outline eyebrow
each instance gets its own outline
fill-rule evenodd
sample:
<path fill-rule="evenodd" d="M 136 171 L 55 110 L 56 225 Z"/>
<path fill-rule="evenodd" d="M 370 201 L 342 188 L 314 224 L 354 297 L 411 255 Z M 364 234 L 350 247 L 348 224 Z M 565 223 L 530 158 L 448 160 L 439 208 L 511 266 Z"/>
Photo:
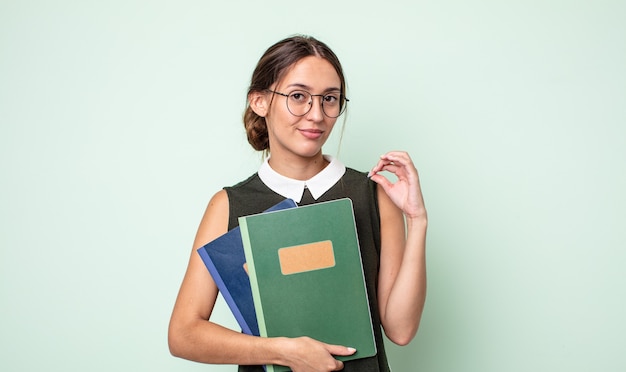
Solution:
<path fill-rule="evenodd" d="M 313 89 L 309 86 L 305 84 L 297 83 L 292 83 L 294 84 L 289 84 L 289 85 L 285 87 L 285 89 L 290 88 L 299 88 L 305 90 L 311 90 Z M 326 88 L 323 92 L 325 93 L 334 91 L 338 91 L 341 92 L 341 89 L 337 87 L 329 87 L 331 88 Z"/>

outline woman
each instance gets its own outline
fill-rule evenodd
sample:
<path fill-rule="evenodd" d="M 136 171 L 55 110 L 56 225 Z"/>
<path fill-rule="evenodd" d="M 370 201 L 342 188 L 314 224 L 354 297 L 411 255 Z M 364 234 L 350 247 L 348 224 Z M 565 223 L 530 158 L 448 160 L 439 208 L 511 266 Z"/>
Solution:
<path fill-rule="evenodd" d="M 338 58 L 325 44 L 313 38 L 297 36 L 280 41 L 268 49 L 259 61 L 252 77 L 244 120 L 249 142 L 255 149 L 269 154 L 259 171 L 243 182 L 217 192 L 210 201 L 199 227 L 189 263 L 171 318 L 169 330 L 169 344 L 172 355 L 200 362 L 216 364 L 240 364 L 239 371 L 263 371 L 261 364 L 276 364 L 289 366 L 294 372 L 317 371 L 388 371 L 381 326 L 388 338 L 396 344 L 405 345 L 411 341 L 418 329 L 426 294 L 425 241 L 427 218 L 416 169 L 407 153 L 394 151 L 383 155 L 367 175 L 345 167 L 338 160 L 323 154 L 322 148 L 347 104 L 345 79 Z M 333 357 L 353 354 L 355 350 L 343 345 L 331 345 L 309 338 L 265 338 L 246 335 L 208 321 L 219 291 L 195 250 L 236 226 L 238 216 L 258 213 L 286 198 L 291 198 L 302 205 L 350 196 L 353 204 L 378 352 L 377 356 L 342 363 Z M 393 184 L 379 173 L 385 170 L 398 176 Z"/>

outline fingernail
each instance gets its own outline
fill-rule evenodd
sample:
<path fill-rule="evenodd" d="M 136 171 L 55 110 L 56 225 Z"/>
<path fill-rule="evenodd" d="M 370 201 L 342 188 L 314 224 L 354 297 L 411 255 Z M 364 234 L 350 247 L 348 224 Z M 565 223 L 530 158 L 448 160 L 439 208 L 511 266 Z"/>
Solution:
<path fill-rule="evenodd" d="M 356 352 L 356 349 L 351 347 L 349 347 L 347 348 L 349 352 L 353 353 Z"/>

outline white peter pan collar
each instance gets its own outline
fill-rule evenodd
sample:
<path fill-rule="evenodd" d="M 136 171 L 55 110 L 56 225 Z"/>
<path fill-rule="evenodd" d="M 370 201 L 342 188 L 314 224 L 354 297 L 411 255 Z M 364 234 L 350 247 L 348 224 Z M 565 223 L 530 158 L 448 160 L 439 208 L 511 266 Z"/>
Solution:
<path fill-rule="evenodd" d="M 324 157 L 329 163 L 322 171 L 310 179 L 305 181 L 292 179 L 281 175 L 272 169 L 269 164 L 269 158 L 266 158 L 258 170 L 258 174 L 262 182 L 266 185 L 273 191 L 287 198 L 292 199 L 298 203 L 300 202 L 305 188 L 308 188 L 312 196 L 316 200 L 338 182 L 347 170 L 343 163 L 333 157 L 325 154 Z"/>

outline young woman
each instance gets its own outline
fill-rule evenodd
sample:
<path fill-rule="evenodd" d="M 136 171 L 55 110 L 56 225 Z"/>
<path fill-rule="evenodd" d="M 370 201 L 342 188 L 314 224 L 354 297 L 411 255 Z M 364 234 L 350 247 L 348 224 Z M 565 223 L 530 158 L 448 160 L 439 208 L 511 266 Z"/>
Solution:
<path fill-rule="evenodd" d="M 407 345 L 417 332 L 426 295 L 425 243 L 427 217 L 416 170 L 408 153 L 395 151 L 383 154 L 368 174 L 347 168 L 336 159 L 322 154 L 322 148 L 347 104 L 345 79 L 339 61 L 327 45 L 311 37 L 296 36 L 280 41 L 268 49 L 258 63 L 252 77 L 244 120 L 249 142 L 255 149 L 269 154 L 259 171 L 243 182 L 217 192 L 210 201 L 198 229 L 187 270 L 176 301 L 169 327 L 169 344 L 172 355 L 200 362 L 215 364 L 240 364 L 239 371 L 263 371 L 261 364 L 275 364 L 289 366 L 294 372 L 319 371 L 389 371 L 383 343 L 382 329 L 389 339 L 399 345 Z M 209 320 L 219 292 L 196 249 L 235 227 L 239 216 L 259 213 L 286 198 L 292 198 L 301 205 L 336 199 L 345 197 L 352 198 L 378 352 L 376 356 L 342 363 L 333 356 L 351 355 L 355 350 L 343 345 L 331 345 L 307 337 L 291 338 L 265 338 L 246 335 L 223 327 Z M 385 171 L 395 174 L 397 181 L 392 183 L 379 173 Z"/>

